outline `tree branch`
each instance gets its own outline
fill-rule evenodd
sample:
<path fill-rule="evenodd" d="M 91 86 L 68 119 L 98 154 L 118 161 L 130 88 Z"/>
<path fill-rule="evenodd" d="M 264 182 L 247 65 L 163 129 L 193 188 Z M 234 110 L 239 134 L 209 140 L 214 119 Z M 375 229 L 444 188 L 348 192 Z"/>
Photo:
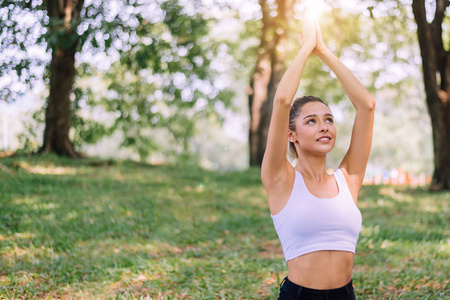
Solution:
<path fill-rule="evenodd" d="M 435 50 L 436 56 L 436 62 L 437 68 L 441 76 L 440 87 L 441 90 L 447 90 L 447 80 L 446 67 L 448 55 L 448 51 L 445 50 L 442 37 L 443 32 L 442 25 L 445 15 L 446 7 L 449 1 L 443 0 L 436 0 L 436 4 L 435 17 L 430 26 L 433 39 L 433 45 Z"/>
<path fill-rule="evenodd" d="M 443 21 L 445 14 L 446 7 L 448 6 L 449 2 L 448 0 L 436 0 L 436 7 L 434 21 L 433 19 L 432 24 L 435 23 L 440 25 L 444 22 Z"/>
<path fill-rule="evenodd" d="M 432 93 L 437 93 L 436 74 L 437 67 L 436 64 L 436 52 L 435 54 L 433 39 L 430 26 L 426 18 L 426 11 L 425 4 L 424 0 L 413 0 L 412 6 L 415 19 L 418 27 L 417 30 L 418 37 L 422 60 L 425 89 L 427 94 Z"/>
<path fill-rule="evenodd" d="M 61 9 L 60 0 L 44 0 L 44 4 L 46 8 L 48 16 L 51 18 L 59 18 L 61 13 Z"/>

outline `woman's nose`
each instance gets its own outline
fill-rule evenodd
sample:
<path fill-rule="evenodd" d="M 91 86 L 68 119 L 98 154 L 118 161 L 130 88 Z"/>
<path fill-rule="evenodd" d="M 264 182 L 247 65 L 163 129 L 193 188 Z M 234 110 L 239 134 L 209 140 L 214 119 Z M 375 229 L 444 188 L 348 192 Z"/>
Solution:
<path fill-rule="evenodd" d="M 325 123 L 321 123 L 321 127 L 320 132 L 328 132 L 328 128 L 326 124 Z"/>

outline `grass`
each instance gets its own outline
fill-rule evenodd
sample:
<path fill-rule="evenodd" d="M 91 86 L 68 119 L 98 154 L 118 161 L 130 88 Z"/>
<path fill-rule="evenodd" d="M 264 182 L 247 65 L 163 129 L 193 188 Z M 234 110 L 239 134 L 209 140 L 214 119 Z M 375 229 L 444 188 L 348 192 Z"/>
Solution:
<path fill-rule="evenodd" d="M 270 216 L 258 169 L 236 172 L 219 173 L 188 166 L 154 166 L 130 162 L 101 161 L 93 159 L 71 160 L 50 156 L 38 157 L 26 157 L 4 158 L 0 161 L 12 174 L 0 169 L 0 299 L 276 299 L 279 283 L 286 274 L 286 267 L 281 250 Z M 446 192 L 430 194 L 424 190 L 385 186 L 365 186 L 361 191 L 359 204 L 363 217 L 363 227 L 358 244 L 354 273 L 355 291 L 358 299 L 449 299 L 450 221 L 448 209 L 450 193 Z"/>

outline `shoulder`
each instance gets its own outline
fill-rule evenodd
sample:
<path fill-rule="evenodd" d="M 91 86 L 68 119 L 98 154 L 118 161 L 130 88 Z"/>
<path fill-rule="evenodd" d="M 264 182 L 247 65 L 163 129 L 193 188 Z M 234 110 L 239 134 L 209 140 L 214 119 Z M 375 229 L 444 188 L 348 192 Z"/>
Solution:
<path fill-rule="evenodd" d="M 349 189 L 355 203 L 357 203 L 357 200 L 360 188 L 360 185 L 353 180 L 351 176 L 346 169 L 346 168 L 341 166 L 340 168 L 336 169 L 335 173 L 336 172 L 341 172 Z"/>
<path fill-rule="evenodd" d="M 265 188 L 270 209 L 272 215 L 275 215 L 282 210 L 288 201 L 290 197 L 294 185 L 295 179 L 295 169 L 290 165 L 278 173 L 271 175 L 270 174 L 266 174 L 263 179 L 263 184 Z"/>
<path fill-rule="evenodd" d="M 290 178 L 294 178 L 295 174 L 295 170 L 286 158 L 280 165 L 276 167 L 270 166 L 264 160 L 261 169 L 261 179 L 266 191 L 268 191 L 274 188 L 278 188 L 285 185 Z"/>

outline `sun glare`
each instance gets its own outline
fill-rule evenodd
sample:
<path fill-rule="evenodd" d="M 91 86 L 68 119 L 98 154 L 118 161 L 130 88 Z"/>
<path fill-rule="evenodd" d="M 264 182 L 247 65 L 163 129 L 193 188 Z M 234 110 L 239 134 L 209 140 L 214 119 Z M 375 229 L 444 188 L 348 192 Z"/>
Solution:
<path fill-rule="evenodd" d="M 305 2 L 304 0 L 304 5 L 309 8 L 313 17 L 316 18 L 320 17 L 321 14 L 329 8 L 324 2 L 325 1 L 315 0 L 306 0 Z"/>

